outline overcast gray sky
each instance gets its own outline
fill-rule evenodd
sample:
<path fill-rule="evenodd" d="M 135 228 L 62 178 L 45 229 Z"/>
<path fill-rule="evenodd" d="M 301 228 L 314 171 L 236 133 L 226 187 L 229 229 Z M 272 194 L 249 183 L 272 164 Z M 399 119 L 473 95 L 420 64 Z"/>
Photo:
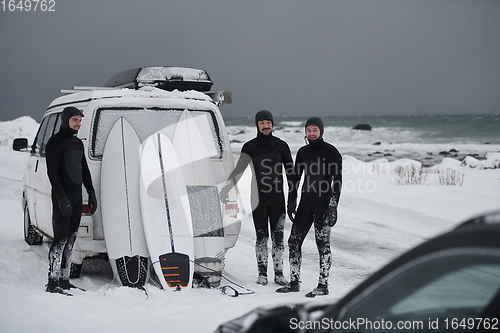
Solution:
<path fill-rule="evenodd" d="M 27 114 L 39 121 L 49 103 L 60 94 L 58 89 L 69 89 L 76 85 L 101 86 L 111 75 L 126 69 L 145 66 L 182 66 L 206 69 L 214 81 L 214 90 L 229 90 L 233 92 L 233 105 L 221 108 L 225 116 L 251 116 L 260 109 L 268 109 L 276 115 L 360 115 L 500 113 L 500 0 L 283 0 L 278 1 L 192 0 L 179 1 L 127 0 L 89 1 L 55 0 L 55 12 L 11 12 L 0 7 L 0 121 L 13 119 Z"/>

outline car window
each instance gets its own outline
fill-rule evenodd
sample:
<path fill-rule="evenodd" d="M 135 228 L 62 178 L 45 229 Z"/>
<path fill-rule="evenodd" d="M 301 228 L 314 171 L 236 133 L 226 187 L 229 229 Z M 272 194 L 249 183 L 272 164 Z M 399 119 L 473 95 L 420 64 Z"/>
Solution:
<path fill-rule="evenodd" d="M 40 154 L 41 156 L 45 156 L 45 148 L 48 141 L 50 137 L 54 134 L 55 130 L 55 126 L 59 115 L 57 114 L 53 114 L 48 117 L 48 118 L 46 130 L 42 138 L 42 140 L 40 144 Z"/>
<path fill-rule="evenodd" d="M 467 267 L 463 267 L 440 277 L 419 289 L 388 309 L 389 315 L 399 315 L 407 313 L 416 313 L 431 310 L 448 309 L 448 311 L 458 311 L 462 308 L 467 308 L 476 309 L 480 311 L 487 305 L 498 291 L 500 280 L 500 264 L 488 264 L 474 265 Z"/>
<path fill-rule="evenodd" d="M 353 329 L 364 332 L 392 330 L 399 324 L 413 326 L 400 329 L 428 329 L 432 323 L 437 323 L 441 329 L 447 324 L 450 329 L 451 319 L 470 318 L 479 317 L 484 310 L 500 291 L 500 250 L 491 250 L 485 251 L 469 249 L 465 250 L 443 251 L 437 254 L 427 256 L 407 265 L 367 290 L 360 296 L 349 303 L 341 312 L 340 322 L 355 321 L 362 325 L 344 330 Z M 380 326 L 385 322 L 386 326 Z"/>
<path fill-rule="evenodd" d="M 57 114 L 57 119 L 55 124 L 53 133 L 57 133 L 60 129 L 61 123 L 61 119 L 60 114 L 61 113 Z"/>
<path fill-rule="evenodd" d="M 167 136 L 172 137 L 175 129 L 175 125 L 178 121 L 184 109 L 144 108 L 103 108 L 97 110 L 94 122 L 93 128 L 91 152 L 91 157 L 97 159 L 101 159 L 107 138 L 111 129 L 118 119 L 122 117 L 129 122 L 136 132 L 141 142 L 154 133 L 167 127 Z M 208 139 L 205 142 L 212 158 L 222 158 L 223 152 L 223 143 L 214 112 L 210 110 L 189 110 L 198 125 L 203 136 Z"/>
<path fill-rule="evenodd" d="M 40 154 L 40 150 L 44 135 L 47 127 L 48 121 L 48 117 L 44 117 L 46 118 L 43 118 L 32 146 L 31 154 Z"/>

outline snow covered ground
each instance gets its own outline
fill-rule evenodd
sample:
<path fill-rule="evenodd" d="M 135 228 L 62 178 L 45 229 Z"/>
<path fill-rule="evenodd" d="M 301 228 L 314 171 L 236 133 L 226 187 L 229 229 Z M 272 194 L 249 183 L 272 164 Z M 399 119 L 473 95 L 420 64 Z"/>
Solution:
<path fill-rule="evenodd" d="M 231 280 L 255 292 L 255 294 L 229 298 L 216 290 L 199 289 L 177 292 L 159 290 L 151 285 L 147 286 L 148 298 L 143 291 L 118 286 L 107 263 L 100 260 L 86 260 L 81 278 L 73 280 L 73 284 L 86 288 L 86 292 L 72 290 L 74 298 L 46 293 L 43 289 L 47 279 L 47 263 L 48 241 L 40 246 L 28 246 L 23 239 L 23 213 L 21 207 L 22 180 L 27 154 L 10 150 L 10 140 L 1 134 L 0 154 L 0 332 L 142 332 L 160 329 L 166 332 L 212 332 L 221 323 L 241 315 L 256 307 L 290 303 L 335 301 L 372 273 L 403 252 L 427 239 L 452 228 L 462 221 L 477 214 L 500 208 L 500 169 L 484 169 L 461 167 L 452 161 L 445 161 L 434 169 L 452 167 L 463 175 L 463 185 L 439 185 L 436 174 L 430 172 L 424 185 L 398 185 L 395 171 L 398 166 L 408 165 L 408 161 L 365 163 L 344 155 L 344 189 L 340 202 L 338 223 L 332 230 L 333 265 L 331 271 L 329 296 L 308 300 L 303 296 L 317 284 L 318 266 L 317 254 L 312 231 L 305 240 L 301 292 L 283 295 L 274 292 L 278 286 L 271 282 L 266 286 L 255 285 L 257 268 L 254 252 L 254 231 L 248 201 L 250 184 L 248 171 L 240 182 L 244 208 L 242 231 L 235 247 L 227 253 L 224 275 Z M 288 220 L 284 236 L 289 236 L 291 224 Z M 285 260 L 285 273 L 288 277 L 288 256 Z M 0 123 L 0 131 L 7 125 Z"/>

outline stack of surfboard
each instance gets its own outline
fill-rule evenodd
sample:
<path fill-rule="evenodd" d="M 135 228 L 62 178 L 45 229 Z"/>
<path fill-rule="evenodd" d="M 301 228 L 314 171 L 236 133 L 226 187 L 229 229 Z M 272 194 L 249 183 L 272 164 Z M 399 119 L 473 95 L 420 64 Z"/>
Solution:
<path fill-rule="evenodd" d="M 148 137 L 141 143 L 135 131 L 125 118 L 120 118 L 114 125 L 107 139 L 102 160 L 101 175 L 101 196 L 103 228 L 108 254 L 114 274 L 123 286 L 142 288 L 151 274 L 156 274 L 164 289 L 174 288 L 178 289 L 191 287 L 194 271 L 198 272 L 214 286 L 219 284 L 224 260 L 224 234 L 221 210 L 215 178 L 204 139 L 193 116 L 185 109 L 176 125 L 170 139 L 167 134 L 173 131 L 166 128 Z"/>

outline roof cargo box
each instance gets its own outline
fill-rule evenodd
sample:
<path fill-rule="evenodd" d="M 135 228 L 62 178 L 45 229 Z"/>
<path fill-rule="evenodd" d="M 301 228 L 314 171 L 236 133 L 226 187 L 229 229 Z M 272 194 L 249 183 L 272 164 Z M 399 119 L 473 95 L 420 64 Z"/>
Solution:
<path fill-rule="evenodd" d="M 114 75 L 104 84 L 105 87 L 126 88 L 138 89 L 145 86 L 151 86 L 168 91 L 179 90 L 179 91 L 194 90 L 203 92 L 210 91 L 213 83 L 208 74 L 205 70 L 179 67 L 141 67 L 127 70 Z"/>

